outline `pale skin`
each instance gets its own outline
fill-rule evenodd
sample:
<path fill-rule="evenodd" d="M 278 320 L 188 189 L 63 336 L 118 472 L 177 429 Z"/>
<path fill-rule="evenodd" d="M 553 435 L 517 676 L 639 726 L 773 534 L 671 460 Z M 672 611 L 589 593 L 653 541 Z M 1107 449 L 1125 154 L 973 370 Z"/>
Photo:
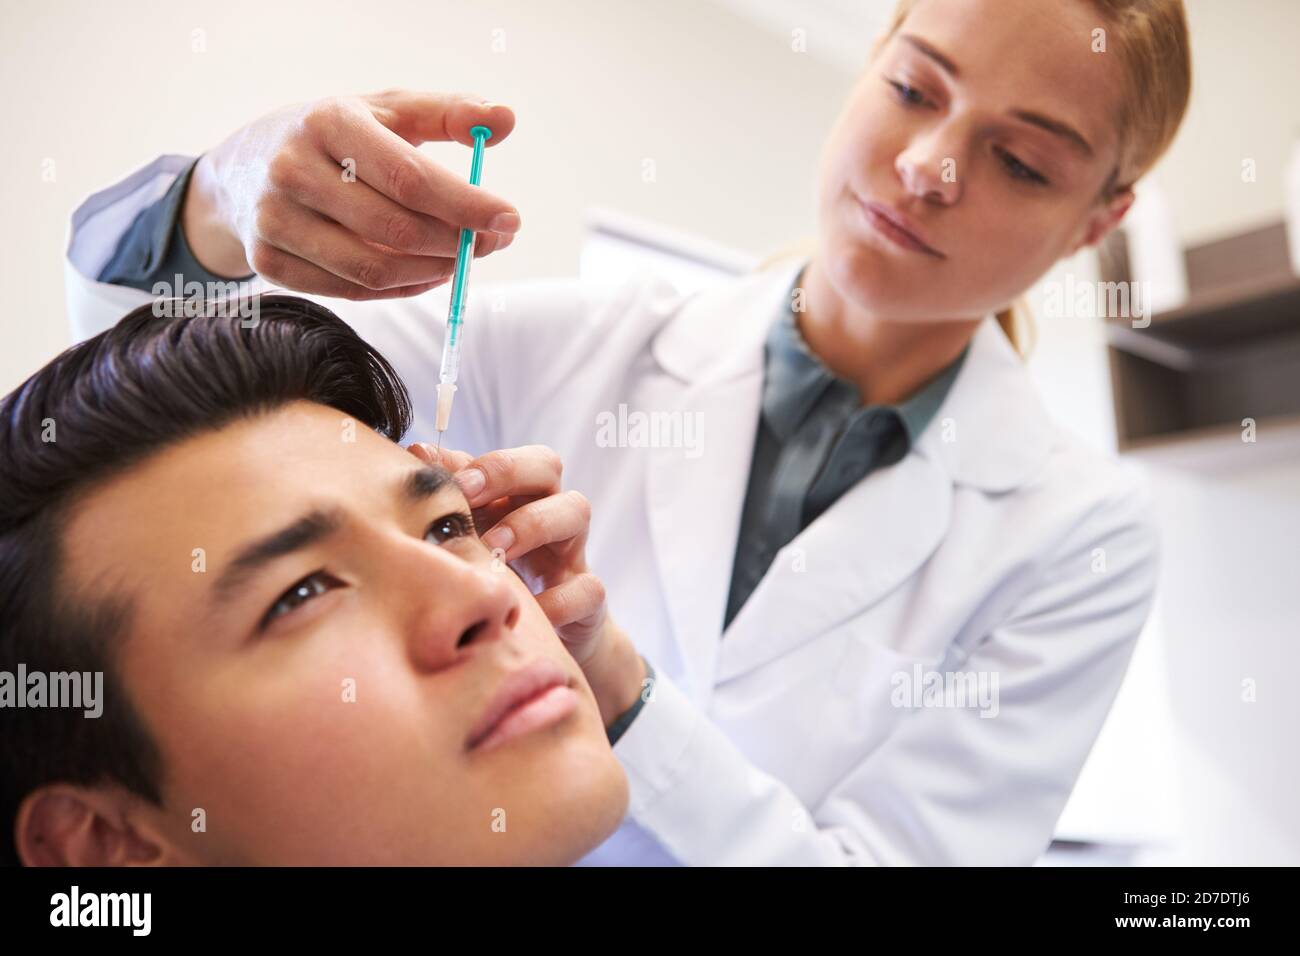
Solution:
<path fill-rule="evenodd" d="M 857 384 L 864 404 L 897 402 L 918 390 L 960 355 L 984 317 L 1021 295 L 1059 259 L 1100 241 L 1119 224 L 1134 200 L 1131 184 L 1114 180 L 1120 157 L 1115 104 L 1123 92 L 1117 55 L 1092 52 L 1092 31 L 1102 24 L 1091 3 L 1032 0 L 922 0 L 868 63 L 824 145 L 818 181 L 818 248 L 801 277 L 805 295 L 798 327 L 813 351 L 837 374 Z M 337 188 L 338 168 L 321 158 L 341 152 L 336 143 L 359 143 L 375 123 L 407 131 L 418 128 L 469 144 L 468 126 L 485 120 L 471 98 L 388 92 L 374 97 L 323 100 L 251 123 L 202 159 L 187 199 L 185 226 L 200 260 L 234 275 L 253 267 L 288 288 L 364 299 L 414 294 L 445 280 L 449 265 L 434 252 L 425 271 L 407 258 L 375 247 L 376 229 L 345 208 L 350 194 Z M 413 148 L 389 141 L 365 163 L 382 183 L 388 157 L 413 172 L 381 220 L 390 229 L 400 214 L 438 215 L 464 194 Z M 603 663 L 592 686 L 623 703 L 640 688 L 645 671 L 617 628 L 607 630 L 619 653 L 592 656 Z M 881 203 L 906 220 L 930 250 L 905 249 L 887 238 L 864 213 L 864 203 Z M 286 223 L 307 223 L 321 210 L 343 225 L 317 230 L 312 248 L 297 247 L 291 259 L 275 244 Z M 487 122 L 513 128 L 514 114 L 498 105 Z M 357 242 L 367 242 L 371 264 L 357 273 Z"/>
<path fill-rule="evenodd" d="M 28 865 L 327 864 L 566 864 L 598 845 L 621 822 L 628 803 L 627 781 L 604 736 L 607 721 L 575 654 L 598 676 L 621 642 L 590 643 L 591 629 L 614 632 L 581 555 L 589 512 L 583 499 L 559 492 L 555 454 L 539 447 L 497 452 L 479 464 L 494 481 L 531 500 L 508 515 L 517 542 L 505 553 L 539 591 L 539 598 L 477 538 L 470 509 L 489 521 L 496 485 L 484 486 L 474 506 L 424 448 L 403 449 L 359 424 L 353 441 L 342 441 L 342 412 L 302 401 L 181 441 L 96 487 L 77 502 L 63 529 L 62 585 L 81 598 L 130 597 L 134 609 L 117 657 L 123 688 L 162 755 L 162 807 L 112 785 L 51 784 L 27 795 L 15 822 L 19 854 Z M 473 745 L 475 728 L 507 677 L 539 662 L 559 674 L 572 700 L 558 719 L 484 750 Z M 313 513 L 331 516 L 329 526 L 232 578 L 251 545 Z M 562 639 L 548 620 L 543 605 L 559 616 Z M 203 810 L 205 830 L 194 831 L 195 809 Z"/>

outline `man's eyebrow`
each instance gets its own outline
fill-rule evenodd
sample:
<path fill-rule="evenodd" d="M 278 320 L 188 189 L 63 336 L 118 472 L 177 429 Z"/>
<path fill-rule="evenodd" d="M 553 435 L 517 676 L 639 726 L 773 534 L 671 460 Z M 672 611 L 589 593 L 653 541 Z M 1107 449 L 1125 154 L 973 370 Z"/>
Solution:
<path fill-rule="evenodd" d="M 1024 122 L 1040 127 L 1046 131 L 1066 140 L 1079 151 L 1091 158 L 1094 154 L 1093 146 L 1075 129 L 1063 122 L 1030 110 L 1015 109 L 1011 111 L 1011 115 Z M 960 72 L 955 63 L 946 55 L 921 38 L 910 34 L 899 34 L 899 38 L 939 65 L 953 79 L 959 78 Z"/>
<path fill-rule="evenodd" d="M 280 529 L 243 547 L 222 571 L 214 585 L 213 594 L 218 599 L 227 597 L 245 583 L 260 569 L 275 559 L 303 549 L 326 538 L 341 527 L 344 519 L 341 511 L 315 509 Z"/>
<path fill-rule="evenodd" d="M 213 594 L 219 600 L 229 597 L 261 569 L 274 560 L 318 543 L 341 528 L 345 520 L 343 512 L 337 509 L 314 509 L 282 528 L 244 546 L 221 572 L 214 585 Z M 424 501 L 448 487 L 457 487 L 454 478 L 443 467 L 431 466 L 411 470 L 398 484 L 398 493 L 410 503 Z"/>
<path fill-rule="evenodd" d="M 402 494 L 408 501 L 417 502 L 427 499 L 450 485 L 455 487 L 455 480 L 447 470 L 439 466 L 427 466 L 410 472 L 403 483 Z"/>

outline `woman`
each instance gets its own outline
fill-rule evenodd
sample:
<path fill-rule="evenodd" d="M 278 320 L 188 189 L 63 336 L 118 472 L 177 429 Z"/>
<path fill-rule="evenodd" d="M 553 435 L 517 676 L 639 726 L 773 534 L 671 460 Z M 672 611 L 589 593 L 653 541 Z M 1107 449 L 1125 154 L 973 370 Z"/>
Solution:
<path fill-rule="evenodd" d="M 1008 306 L 1060 258 L 1104 238 L 1131 206 L 1133 184 L 1169 146 L 1185 111 L 1191 78 L 1181 0 L 903 0 L 825 144 L 819 184 L 819 232 L 816 253 L 684 298 L 653 279 L 606 290 L 557 281 L 478 290 L 449 446 L 478 451 L 542 441 L 561 453 L 567 482 L 593 502 L 589 547 L 614 613 L 658 673 L 653 695 L 614 746 L 632 784 L 630 820 L 592 859 L 607 862 L 768 863 L 1030 863 L 1044 848 L 1118 687 L 1153 594 L 1156 547 L 1140 482 L 1050 422 L 1015 350 L 1024 342 Z M 454 191 L 402 144 L 440 134 L 464 141 L 477 121 L 509 132 L 507 109 L 461 103 L 414 122 L 410 95 L 393 94 L 296 108 L 250 125 L 198 163 L 187 193 L 180 164 L 156 165 L 82 207 L 71 249 L 73 324 L 85 335 L 140 301 L 118 240 L 130 219 L 172 182 L 193 255 L 220 276 L 256 271 L 296 290 L 349 298 L 404 297 L 445 279 L 450 225 L 517 227 L 502 200 Z M 444 298 L 373 304 L 330 303 L 403 371 L 418 409 L 415 436 L 430 437 Z M 339 187 L 337 164 L 351 157 L 365 188 Z M 643 675 L 639 666 L 602 681 L 624 695 Z"/>

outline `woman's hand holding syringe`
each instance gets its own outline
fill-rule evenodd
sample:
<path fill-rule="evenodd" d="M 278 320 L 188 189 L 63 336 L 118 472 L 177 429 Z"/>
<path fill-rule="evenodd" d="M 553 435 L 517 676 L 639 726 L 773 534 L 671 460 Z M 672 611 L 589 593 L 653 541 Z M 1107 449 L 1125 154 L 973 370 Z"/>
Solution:
<path fill-rule="evenodd" d="M 465 95 L 390 91 L 374 95 L 325 99 L 282 109 L 245 126 L 197 162 L 182 211 L 182 224 L 193 253 L 207 269 L 234 278 L 254 272 L 289 290 L 358 300 L 411 296 L 443 284 L 452 276 L 461 229 L 475 231 L 474 257 L 507 247 L 521 225 L 516 207 L 436 163 L 416 148 L 423 141 L 455 141 L 473 147 L 472 128 L 481 124 L 491 129 L 490 146 L 496 146 L 511 133 L 515 120 L 512 110 Z"/>

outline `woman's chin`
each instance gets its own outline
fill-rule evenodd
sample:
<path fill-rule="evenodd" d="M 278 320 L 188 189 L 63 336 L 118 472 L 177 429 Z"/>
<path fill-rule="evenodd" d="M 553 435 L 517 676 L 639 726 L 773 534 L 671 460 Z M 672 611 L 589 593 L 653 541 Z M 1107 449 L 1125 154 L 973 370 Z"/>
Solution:
<path fill-rule="evenodd" d="M 842 242 L 826 263 L 828 278 L 837 295 L 855 308 L 874 315 L 897 315 L 900 309 L 916 303 L 915 297 L 905 295 L 906 290 L 900 288 L 900 277 L 898 265 L 890 262 L 887 254 L 869 244 L 860 242 Z"/>

